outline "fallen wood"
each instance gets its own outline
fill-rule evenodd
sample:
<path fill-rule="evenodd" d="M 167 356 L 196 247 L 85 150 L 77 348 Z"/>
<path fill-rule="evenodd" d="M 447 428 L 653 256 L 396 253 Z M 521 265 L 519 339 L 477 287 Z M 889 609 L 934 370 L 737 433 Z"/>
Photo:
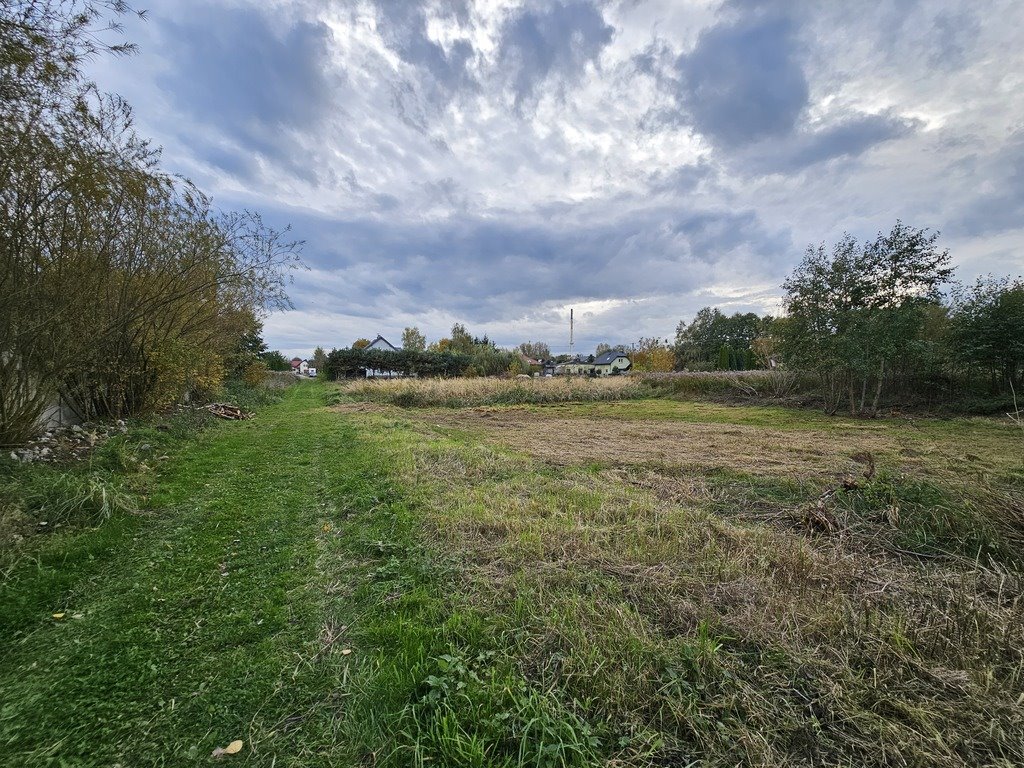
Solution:
<path fill-rule="evenodd" d="M 835 514 L 826 507 L 826 501 L 842 490 L 847 492 L 861 489 L 861 482 L 854 478 L 845 477 L 838 485 L 828 489 L 820 495 L 815 505 L 804 509 L 801 516 L 802 523 L 809 530 L 826 534 L 832 534 L 840 531 L 842 527 Z M 870 452 L 854 455 L 855 460 L 865 465 L 863 476 L 865 481 L 869 482 L 875 477 L 876 469 L 874 457 Z M 897 509 L 893 514 L 899 514 Z"/>
<path fill-rule="evenodd" d="M 214 415 L 224 419 L 233 420 L 241 420 L 251 418 L 253 414 L 245 411 L 235 405 L 228 403 L 212 403 L 203 407 Z"/>

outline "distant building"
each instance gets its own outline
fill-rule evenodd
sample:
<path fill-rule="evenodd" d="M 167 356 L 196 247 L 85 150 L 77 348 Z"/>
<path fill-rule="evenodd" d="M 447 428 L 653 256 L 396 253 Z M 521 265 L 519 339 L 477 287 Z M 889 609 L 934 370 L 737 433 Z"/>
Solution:
<path fill-rule="evenodd" d="M 369 351 L 398 352 L 402 350 L 392 344 L 382 336 L 378 334 L 376 338 L 362 350 Z M 390 370 L 386 370 L 366 369 L 365 374 L 366 378 L 394 378 L 401 377 L 401 374 Z"/>
<path fill-rule="evenodd" d="M 556 366 L 555 373 L 569 375 L 581 375 L 604 376 L 625 373 L 631 369 L 631 361 L 626 353 L 620 350 L 611 350 L 596 357 L 592 355 L 585 358 L 580 356 Z"/>
<path fill-rule="evenodd" d="M 297 357 L 291 360 L 291 368 L 293 373 L 298 376 L 307 375 L 309 368 L 308 361 Z"/>

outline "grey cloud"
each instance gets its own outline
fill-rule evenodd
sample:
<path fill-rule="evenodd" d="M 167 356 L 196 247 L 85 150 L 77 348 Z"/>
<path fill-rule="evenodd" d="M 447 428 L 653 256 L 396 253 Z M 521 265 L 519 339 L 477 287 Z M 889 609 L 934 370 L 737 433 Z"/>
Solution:
<path fill-rule="evenodd" d="M 876 115 L 860 114 L 849 116 L 818 130 L 802 130 L 783 140 L 755 147 L 761 152 L 747 159 L 751 167 L 768 172 L 793 173 L 814 164 L 839 158 L 855 158 L 880 143 L 907 136 L 920 127 L 920 121 L 906 118 L 888 112 Z"/>
<path fill-rule="evenodd" d="M 968 8 L 957 12 L 944 12 L 937 15 L 934 20 L 930 37 L 931 49 L 929 61 L 932 65 L 947 68 L 957 68 L 963 66 L 967 59 L 967 52 L 980 33 L 980 24 L 976 16 Z"/>
<path fill-rule="evenodd" d="M 794 23 L 786 16 L 759 13 L 720 23 L 702 33 L 694 50 L 678 59 L 677 64 L 680 80 L 680 100 L 698 130 L 712 141 L 730 147 L 741 146 L 768 137 L 785 135 L 793 130 L 809 99 L 809 86 L 800 62 Z"/>
<path fill-rule="evenodd" d="M 524 9 L 512 15 L 503 26 L 498 57 L 498 67 L 507 78 L 517 110 L 534 101 L 540 85 L 553 78 L 572 82 L 588 63 L 597 59 L 604 47 L 611 42 L 614 30 L 605 20 L 600 9 L 586 0 L 566 0 L 543 5 L 537 10 Z"/>
<path fill-rule="evenodd" d="M 272 127 L 307 128 L 330 108 L 329 83 L 323 67 L 331 34 L 327 25 L 316 22 L 299 21 L 282 30 L 276 29 L 262 13 L 254 9 L 205 7 L 192 9 L 186 22 L 167 21 L 163 26 L 173 50 L 174 67 L 160 82 L 182 107 L 201 119 L 213 119 L 237 129 L 253 121 Z"/>
<path fill-rule="evenodd" d="M 447 50 L 427 35 L 427 16 L 422 5 L 404 0 L 377 0 L 376 7 L 382 36 L 392 50 L 425 77 L 420 78 L 420 84 L 427 102 L 436 106 L 442 106 L 455 95 L 464 90 L 475 90 L 477 84 L 470 67 L 477 53 L 468 38 L 457 39 Z M 447 3 L 440 9 L 463 24 L 468 23 L 469 11 L 467 3 Z"/>
<path fill-rule="evenodd" d="M 562 223 L 568 216 L 545 222 L 482 218 L 465 212 L 441 220 L 417 223 L 370 219 L 331 220 L 312 216 L 292 221 L 307 239 L 307 259 L 319 276 L 295 298 L 299 310 L 327 310 L 337 306 L 377 315 L 390 309 L 414 312 L 441 306 L 475 323 L 493 321 L 541 302 L 577 299 L 638 299 L 654 294 L 693 291 L 706 280 L 739 275 L 777 280 L 792 249 L 787 233 L 768 230 L 752 211 L 711 210 L 680 213 L 669 209 L 657 209 L 608 220 L 597 213 L 578 213 L 573 224 Z M 335 276 L 325 283 L 323 272 Z M 402 297 L 402 306 L 395 305 L 395 297 Z"/>
<path fill-rule="evenodd" d="M 975 195 L 959 214 L 949 231 L 954 234 L 964 234 L 970 236 L 981 236 L 1019 229 L 1024 225 L 1024 130 L 1019 130 L 996 152 L 985 158 L 972 158 L 965 164 L 978 166 L 974 173 L 989 180 L 988 187 Z"/>
<path fill-rule="evenodd" d="M 162 44 L 174 66 L 157 81 L 172 98 L 176 106 L 198 122 L 220 131 L 236 149 L 225 149 L 222 143 L 207 137 L 191 140 L 203 160 L 248 180 L 257 171 L 251 155 L 269 157 L 297 177 L 316 182 L 317 175 L 293 141 L 282 141 L 282 131 L 304 132 L 311 130 L 332 111 L 331 82 L 324 68 L 331 32 L 324 24 L 304 21 L 274 26 L 260 11 L 249 8 L 224 8 L 205 6 L 191 7 L 184 21 L 165 20 L 161 25 Z"/>

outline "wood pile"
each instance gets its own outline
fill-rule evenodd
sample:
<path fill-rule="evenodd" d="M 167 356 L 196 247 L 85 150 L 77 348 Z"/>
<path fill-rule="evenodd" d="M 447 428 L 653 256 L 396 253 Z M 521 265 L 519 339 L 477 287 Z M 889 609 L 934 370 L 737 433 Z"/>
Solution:
<path fill-rule="evenodd" d="M 235 405 L 228 403 L 212 403 L 204 407 L 214 415 L 224 419 L 233 420 L 239 420 L 251 418 L 253 414 L 245 411 Z"/>

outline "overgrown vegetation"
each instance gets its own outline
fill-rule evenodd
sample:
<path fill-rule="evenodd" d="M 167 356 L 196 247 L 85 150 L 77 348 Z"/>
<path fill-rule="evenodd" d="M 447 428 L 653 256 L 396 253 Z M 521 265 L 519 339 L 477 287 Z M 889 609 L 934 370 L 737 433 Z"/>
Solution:
<path fill-rule="evenodd" d="M 241 339 L 258 331 L 257 315 L 265 309 L 286 306 L 285 274 L 297 264 L 298 244 L 266 224 L 256 213 L 219 213 L 192 184 L 159 169 L 159 153 L 134 131 L 130 107 L 117 97 L 100 92 L 84 75 L 83 61 L 101 52 L 130 53 L 131 45 L 104 43 L 120 33 L 116 24 L 99 31 L 105 13 L 116 19 L 130 10 L 124 2 L 38 0 L 0 3 L 0 223 L 0 398 L 0 445 L 16 445 L 32 435 L 45 409 L 57 401 L 87 420 L 145 414 L 173 402 L 187 392 L 213 392 L 221 383 L 228 358 L 238 352 Z"/>
<path fill-rule="evenodd" d="M 610 377 L 601 379 L 560 377 L 555 378 L 521 379 L 474 378 L 453 380 L 423 379 L 362 380 L 341 384 L 333 398 L 335 403 L 356 400 L 364 400 L 406 407 L 423 407 L 432 406 L 457 407 L 535 403 L 551 403 L 577 401 L 630 399 L 642 396 L 646 391 L 640 380 L 623 377 Z"/>

